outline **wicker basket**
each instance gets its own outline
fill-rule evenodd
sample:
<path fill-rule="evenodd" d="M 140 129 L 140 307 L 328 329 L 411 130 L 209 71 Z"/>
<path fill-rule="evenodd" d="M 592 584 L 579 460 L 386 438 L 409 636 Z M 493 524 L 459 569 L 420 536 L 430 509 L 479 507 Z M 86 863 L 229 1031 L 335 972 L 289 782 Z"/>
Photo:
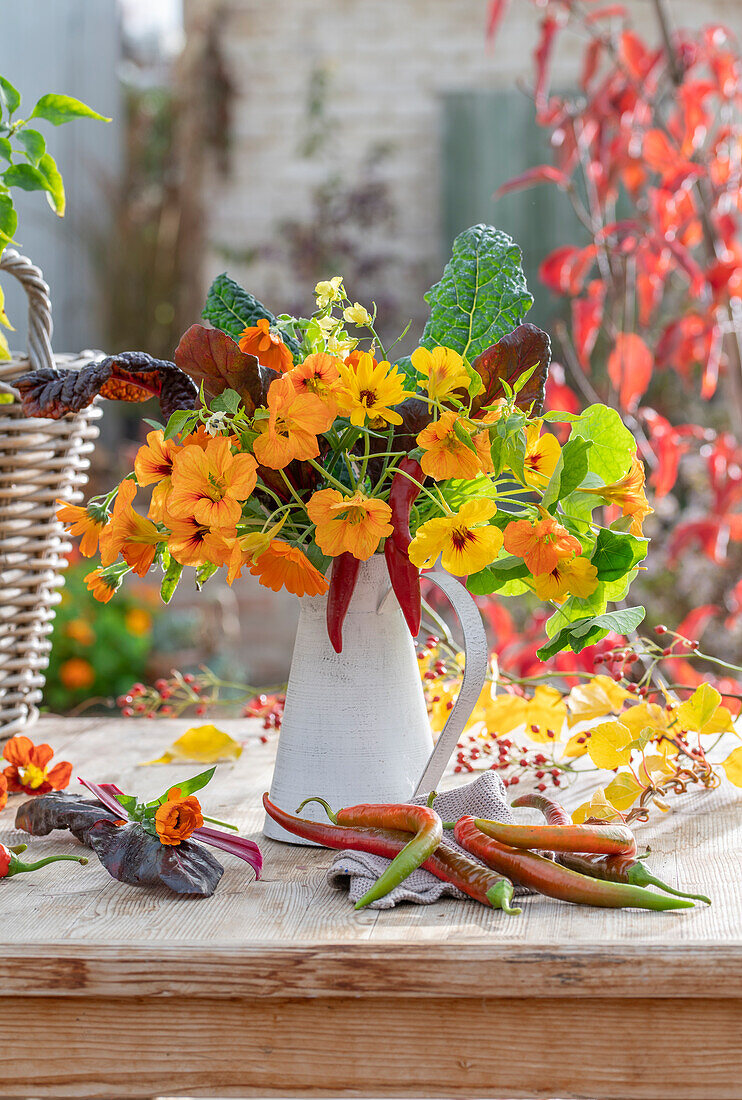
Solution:
<path fill-rule="evenodd" d="M 23 730 L 36 721 L 51 647 L 50 634 L 70 545 L 56 516 L 56 499 L 78 502 L 88 478 L 89 456 L 99 432 L 101 409 L 94 406 L 59 420 L 24 417 L 19 403 L 0 404 L 0 741 Z M 78 355 L 53 356 L 51 344 L 52 325 L 49 289 L 37 267 L 13 250 L 6 249 L 0 258 L 0 269 L 18 277 L 29 297 L 29 354 L 0 362 L 0 393 L 18 396 L 11 383 L 27 370 L 59 365 L 72 368 L 102 357 L 102 353 L 85 351 Z"/>

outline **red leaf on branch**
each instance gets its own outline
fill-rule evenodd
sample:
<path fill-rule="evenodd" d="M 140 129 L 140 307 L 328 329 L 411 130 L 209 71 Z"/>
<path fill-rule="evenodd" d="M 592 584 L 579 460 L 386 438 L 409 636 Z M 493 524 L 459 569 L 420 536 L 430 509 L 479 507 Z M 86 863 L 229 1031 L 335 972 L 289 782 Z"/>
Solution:
<path fill-rule="evenodd" d="M 597 250 L 593 244 L 583 248 L 573 246 L 564 246 L 555 250 L 544 259 L 539 267 L 539 277 L 544 284 L 555 293 L 574 295 L 581 292 L 585 279 L 593 264 Z"/>
<path fill-rule="evenodd" d="M 536 73 L 534 96 L 538 120 L 548 101 L 548 91 L 550 76 L 551 61 L 555 37 L 559 28 L 556 20 L 548 15 L 541 21 L 540 37 L 534 52 L 534 58 Z"/>
<path fill-rule="evenodd" d="M 497 34 L 503 19 L 506 14 L 511 0 L 490 0 L 487 16 L 486 37 L 490 42 L 493 41 Z"/>
<path fill-rule="evenodd" d="M 685 158 L 677 148 L 673 146 L 665 132 L 657 128 L 645 132 L 642 149 L 644 159 L 648 165 L 662 177 L 662 186 L 675 192 L 686 180 L 698 177 L 702 171 L 699 165 Z"/>
<path fill-rule="evenodd" d="M 612 4 L 588 13 L 585 17 L 586 24 L 592 24 L 602 19 L 609 18 L 628 18 L 629 14 L 625 5 L 619 4 Z"/>
<path fill-rule="evenodd" d="M 175 363 L 199 385 L 203 382 L 205 394 L 211 399 L 228 388 L 237 391 L 249 415 L 259 406 L 265 404 L 270 383 L 279 377 L 278 373 L 261 365 L 255 356 L 241 351 L 237 343 L 225 332 L 194 323 L 182 336 L 174 355 Z"/>
<path fill-rule="evenodd" d="M 545 411 L 563 411 L 576 414 L 581 411 L 582 405 L 576 394 L 566 382 L 564 369 L 560 363 L 552 362 L 546 384 L 544 407 Z M 570 435 L 570 424 L 555 423 L 550 426 L 562 444 Z"/>
<path fill-rule="evenodd" d="M 586 93 L 597 71 L 600 62 L 604 44 L 601 38 L 594 38 L 589 44 L 585 51 L 582 71 L 580 79 L 580 86 Z"/>
<path fill-rule="evenodd" d="M 593 280 L 588 287 L 587 297 L 581 298 L 575 298 L 572 302 L 572 332 L 575 349 L 580 365 L 587 373 L 590 368 L 590 358 L 602 323 L 605 292 L 605 287 L 601 280 Z"/>
<path fill-rule="evenodd" d="M 619 333 L 608 359 L 607 368 L 609 377 L 614 387 L 618 392 L 620 405 L 630 411 L 634 411 L 638 405 L 639 400 L 646 391 L 651 377 L 653 362 L 653 355 L 641 337 L 634 333 Z"/>
<path fill-rule="evenodd" d="M 555 183 L 564 190 L 569 186 L 570 180 L 567 175 L 552 165 L 544 164 L 532 168 L 509 180 L 498 188 L 493 197 L 498 198 L 506 194 L 543 183 Z"/>

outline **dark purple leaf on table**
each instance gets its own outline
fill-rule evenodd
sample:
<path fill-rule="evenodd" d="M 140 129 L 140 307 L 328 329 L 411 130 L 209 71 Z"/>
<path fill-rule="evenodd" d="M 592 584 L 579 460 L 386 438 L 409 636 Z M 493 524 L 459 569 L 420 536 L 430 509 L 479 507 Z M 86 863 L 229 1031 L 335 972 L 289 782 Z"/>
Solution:
<path fill-rule="evenodd" d="M 248 414 L 252 414 L 257 407 L 265 405 L 269 386 L 272 381 L 279 377 L 278 373 L 260 364 L 255 356 L 242 351 L 234 340 L 226 332 L 194 323 L 182 336 L 174 355 L 175 363 L 194 380 L 198 387 L 203 383 L 205 395 L 210 399 L 230 388 L 238 393 Z"/>
<path fill-rule="evenodd" d="M 196 408 L 199 392 L 195 384 L 175 363 L 156 359 L 142 352 L 124 352 L 78 369 L 45 368 L 22 376 L 14 382 L 20 392 L 23 411 L 28 416 L 58 419 L 69 413 L 75 413 L 91 404 L 96 396 L 127 402 L 142 402 L 154 396 L 158 398 L 163 415 L 167 419 L 175 410 Z"/>
<path fill-rule="evenodd" d="M 15 826 L 35 836 L 45 836 L 54 830 L 61 829 L 70 831 L 81 843 L 90 846 L 88 836 L 90 830 L 98 821 L 105 820 L 112 822 L 124 814 L 117 815 L 102 806 L 98 801 L 86 800 L 78 795 L 66 792 L 51 792 L 45 795 L 31 799 L 20 806 L 16 813 Z"/>
<path fill-rule="evenodd" d="M 529 322 L 519 326 L 485 350 L 473 360 L 472 367 L 481 377 L 484 388 L 472 401 L 472 416 L 476 416 L 485 407 L 506 396 L 502 384 L 503 378 L 512 388 L 521 375 L 536 364 L 536 368 L 526 384 L 517 395 L 516 405 L 525 410 L 532 409 L 533 415 L 538 415 L 543 407 L 546 380 L 551 359 L 550 339 L 547 333 Z"/>
<path fill-rule="evenodd" d="M 112 877 L 127 884 L 138 886 L 165 885 L 178 894 L 187 895 L 212 896 L 223 873 L 223 868 L 213 855 L 199 844 L 186 840 L 177 845 L 163 845 L 158 838 L 145 831 L 139 823 L 131 822 L 123 826 L 117 826 L 111 821 L 100 821 L 88 831 L 89 842 L 101 862 Z"/>

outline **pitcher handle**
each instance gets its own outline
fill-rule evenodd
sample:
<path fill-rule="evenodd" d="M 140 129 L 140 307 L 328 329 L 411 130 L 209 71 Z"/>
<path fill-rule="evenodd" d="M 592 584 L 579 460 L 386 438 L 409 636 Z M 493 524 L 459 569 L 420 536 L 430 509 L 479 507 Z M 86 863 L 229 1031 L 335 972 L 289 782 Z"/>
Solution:
<path fill-rule="evenodd" d="M 471 593 L 455 578 L 445 571 L 436 570 L 423 575 L 431 581 L 446 595 L 453 607 L 462 628 L 464 640 L 465 664 L 462 683 L 456 702 L 449 715 L 443 730 L 427 762 L 413 796 L 418 797 L 436 789 L 464 729 L 476 705 L 485 682 L 488 663 L 488 644 L 480 611 Z"/>

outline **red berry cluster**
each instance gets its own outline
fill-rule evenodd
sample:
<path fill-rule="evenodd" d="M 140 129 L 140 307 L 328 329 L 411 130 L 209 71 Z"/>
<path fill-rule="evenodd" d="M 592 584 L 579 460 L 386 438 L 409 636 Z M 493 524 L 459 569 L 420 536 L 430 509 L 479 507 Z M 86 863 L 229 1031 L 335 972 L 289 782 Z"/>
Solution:
<path fill-rule="evenodd" d="M 473 736 L 466 741 L 461 741 L 457 746 L 455 773 L 489 770 L 503 772 L 502 779 L 505 787 L 518 785 L 521 780 L 534 778 L 539 781 L 536 789 L 543 793 L 549 785 L 557 788 L 561 786 L 564 768 L 557 766 L 543 752 L 531 746 L 520 744 L 508 737 L 486 740 Z"/>

